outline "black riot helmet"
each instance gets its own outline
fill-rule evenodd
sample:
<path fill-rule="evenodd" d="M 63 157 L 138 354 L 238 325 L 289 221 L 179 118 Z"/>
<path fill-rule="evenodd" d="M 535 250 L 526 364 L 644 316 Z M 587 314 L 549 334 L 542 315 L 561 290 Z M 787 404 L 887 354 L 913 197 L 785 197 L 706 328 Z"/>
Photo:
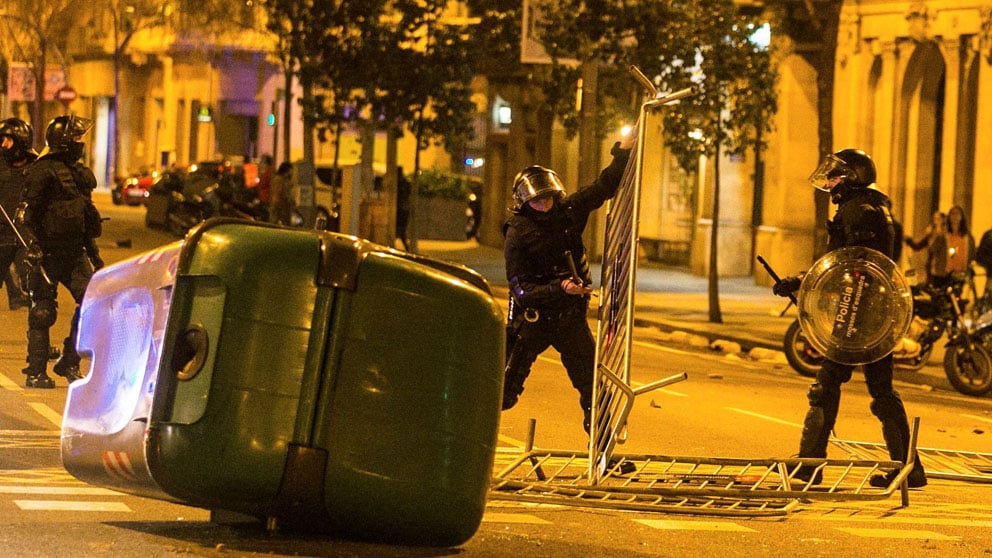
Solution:
<path fill-rule="evenodd" d="M 518 211 L 530 200 L 548 196 L 560 197 L 564 194 L 565 190 L 559 176 L 554 171 L 539 165 L 532 165 L 519 172 L 514 179 L 513 188 L 513 210 Z"/>
<path fill-rule="evenodd" d="M 13 143 L 12 147 L 3 150 L 3 156 L 9 162 L 14 162 L 23 160 L 32 151 L 33 129 L 30 124 L 18 118 L 8 118 L 0 121 L 0 137 L 9 137 Z"/>
<path fill-rule="evenodd" d="M 810 183 L 816 188 L 831 194 L 831 198 L 836 204 L 851 188 L 867 188 L 876 182 L 876 170 L 873 161 L 864 151 L 855 149 L 845 149 L 826 156 L 809 177 Z"/>
<path fill-rule="evenodd" d="M 59 153 L 68 151 L 72 148 L 81 148 L 80 138 L 94 125 L 92 120 L 72 115 L 63 115 L 55 118 L 48 124 L 45 135 L 46 143 L 50 153 Z"/>

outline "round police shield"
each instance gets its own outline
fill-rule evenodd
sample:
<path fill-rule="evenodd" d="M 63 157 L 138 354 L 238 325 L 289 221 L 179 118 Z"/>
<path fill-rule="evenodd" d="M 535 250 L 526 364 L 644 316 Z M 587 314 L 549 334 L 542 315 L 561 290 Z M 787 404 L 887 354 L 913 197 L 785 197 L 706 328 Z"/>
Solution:
<path fill-rule="evenodd" d="M 831 251 L 819 259 L 804 276 L 799 290 L 798 305 L 800 326 L 812 346 L 834 362 L 857 365 L 873 362 L 889 354 L 907 331 L 912 318 L 912 293 L 903 276 L 893 261 L 878 251 L 863 247 L 849 247 Z"/>

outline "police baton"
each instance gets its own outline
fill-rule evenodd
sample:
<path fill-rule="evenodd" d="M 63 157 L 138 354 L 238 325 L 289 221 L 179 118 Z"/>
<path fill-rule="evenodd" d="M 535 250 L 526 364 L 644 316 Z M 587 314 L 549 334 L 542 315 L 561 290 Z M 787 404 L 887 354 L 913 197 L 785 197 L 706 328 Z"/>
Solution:
<path fill-rule="evenodd" d="M 28 243 L 24 239 L 19 230 L 3 206 L 0 204 L 0 210 L 6 222 L 12 230 L 20 243 L 27 252 L 29 249 Z M 48 276 L 40 262 L 38 262 L 37 266 L 41 273 L 42 277 L 46 283 L 50 286 L 54 284 Z"/>
<path fill-rule="evenodd" d="M 585 286 L 583 281 L 578 272 L 574 259 L 570 250 L 565 250 L 565 256 L 570 269 L 571 277 L 572 281 L 576 284 L 580 286 Z M 590 295 L 598 298 L 598 293 L 594 292 Z"/>
<path fill-rule="evenodd" d="M 777 284 L 783 282 L 777 274 L 761 255 L 757 255 L 756 259 L 764 267 L 766 271 Z M 797 300 L 794 294 L 789 293 L 789 298 L 793 304 L 797 304 Z"/>

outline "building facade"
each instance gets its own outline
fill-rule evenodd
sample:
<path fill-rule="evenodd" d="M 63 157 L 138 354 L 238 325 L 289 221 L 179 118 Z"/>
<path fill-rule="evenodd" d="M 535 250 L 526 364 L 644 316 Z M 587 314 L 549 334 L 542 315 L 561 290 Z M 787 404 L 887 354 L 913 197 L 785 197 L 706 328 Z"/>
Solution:
<path fill-rule="evenodd" d="M 833 82 L 833 149 L 862 148 L 874 158 L 878 173 L 878 188 L 892 198 L 894 214 L 909 235 L 919 237 L 935 210 L 946 212 L 954 205 L 962 206 L 972 233 L 977 238 L 992 226 L 992 189 L 982 182 L 992 169 L 992 159 L 982 156 L 992 150 L 992 1 L 951 1 L 903 2 L 862 0 L 844 2 L 840 18 Z M 780 64 L 780 108 L 766 160 L 764 196 L 760 198 L 762 221 L 755 224 L 753 254 L 765 254 L 769 261 L 812 263 L 817 231 L 822 235 L 822 223 L 816 223 L 816 201 L 805 178 L 817 163 L 816 71 L 800 56 L 789 52 L 789 44 L 784 46 Z M 924 258 L 904 249 L 902 269 L 920 269 Z M 745 187 L 732 202 L 747 206 L 749 193 Z M 752 272 L 759 282 L 770 283 L 760 266 Z"/>

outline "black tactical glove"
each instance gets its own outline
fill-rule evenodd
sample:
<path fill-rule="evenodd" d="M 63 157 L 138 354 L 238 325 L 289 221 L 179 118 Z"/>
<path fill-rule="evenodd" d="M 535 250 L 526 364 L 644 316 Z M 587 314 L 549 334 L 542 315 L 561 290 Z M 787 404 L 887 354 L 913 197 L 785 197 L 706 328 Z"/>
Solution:
<path fill-rule="evenodd" d="M 40 263 L 43 257 L 43 252 L 40 246 L 33 242 L 28 245 L 24 251 L 24 262 L 28 267 L 33 268 L 37 267 Z"/>
<path fill-rule="evenodd" d="M 87 255 L 95 271 L 100 269 L 104 267 L 105 263 L 100 256 L 98 250 L 95 245 L 91 242 L 86 248 Z"/>
<path fill-rule="evenodd" d="M 778 296 L 787 298 L 792 296 L 795 291 L 799 289 L 802 278 L 801 276 L 792 276 L 783 278 L 773 286 L 773 293 Z"/>

